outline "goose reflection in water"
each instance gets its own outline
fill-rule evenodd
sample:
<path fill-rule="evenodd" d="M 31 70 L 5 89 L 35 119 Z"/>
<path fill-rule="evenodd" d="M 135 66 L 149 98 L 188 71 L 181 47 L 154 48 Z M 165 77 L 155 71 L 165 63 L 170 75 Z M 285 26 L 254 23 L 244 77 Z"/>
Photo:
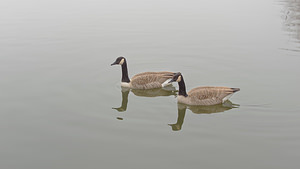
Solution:
<path fill-rule="evenodd" d="M 190 109 L 193 113 L 198 114 L 208 114 L 224 112 L 233 108 L 238 108 L 239 106 L 238 104 L 234 104 L 228 100 L 222 104 L 207 106 L 192 106 L 180 103 L 177 104 L 178 108 L 178 115 L 177 122 L 174 124 L 169 124 L 172 128 L 173 131 L 177 131 L 181 130 L 183 124 L 186 111 L 186 109 Z"/>
<path fill-rule="evenodd" d="M 142 97 L 152 97 L 165 96 L 169 96 L 173 95 L 176 96 L 177 94 L 177 92 L 174 86 L 166 86 L 168 87 L 153 89 L 142 90 L 138 89 L 131 89 L 123 87 L 121 87 L 122 98 L 122 102 L 121 106 L 117 108 L 112 108 L 120 112 L 123 112 L 127 110 L 128 98 L 129 92 L 131 91 L 134 95 Z"/>

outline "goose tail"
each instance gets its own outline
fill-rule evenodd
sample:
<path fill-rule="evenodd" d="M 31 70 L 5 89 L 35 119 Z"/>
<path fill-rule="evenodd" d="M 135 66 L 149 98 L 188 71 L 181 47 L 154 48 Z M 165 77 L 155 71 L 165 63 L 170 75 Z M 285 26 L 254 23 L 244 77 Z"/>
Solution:
<path fill-rule="evenodd" d="M 231 88 L 233 91 L 233 93 L 240 91 L 240 88 Z"/>
<path fill-rule="evenodd" d="M 172 84 L 173 83 L 169 83 L 169 81 L 172 79 L 170 79 L 166 80 L 163 84 L 162 82 L 162 87 L 165 87 Z"/>

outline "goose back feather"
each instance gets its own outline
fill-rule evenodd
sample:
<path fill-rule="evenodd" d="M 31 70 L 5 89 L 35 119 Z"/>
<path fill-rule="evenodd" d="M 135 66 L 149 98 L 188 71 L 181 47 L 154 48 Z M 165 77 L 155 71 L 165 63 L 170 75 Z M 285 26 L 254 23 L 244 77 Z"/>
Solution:
<path fill-rule="evenodd" d="M 146 72 L 138 74 L 132 77 L 132 78 L 130 81 L 131 88 L 138 89 L 146 89 L 161 88 L 163 83 L 169 79 L 171 79 L 174 74 L 175 73 L 165 71 L 163 72 Z"/>

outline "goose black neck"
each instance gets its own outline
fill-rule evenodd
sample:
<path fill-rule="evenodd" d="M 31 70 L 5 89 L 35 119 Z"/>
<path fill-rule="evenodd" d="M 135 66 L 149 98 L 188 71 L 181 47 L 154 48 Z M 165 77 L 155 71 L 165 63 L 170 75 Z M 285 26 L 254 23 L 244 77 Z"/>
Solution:
<path fill-rule="evenodd" d="M 188 96 L 186 92 L 186 89 L 183 77 L 181 75 L 181 80 L 182 81 L 178 82 L 179 88 L 179 95 L 182 95 L 186 97 Z"/>
<path fill-rule="evenodd" d="M 125 82 L 129 83 L 130 81 L 130 80 L 128 76 L 128 72 L 126 60 L 124 60 L 124 63 L 122 65 L 122 78 L 121 82 Z"/>

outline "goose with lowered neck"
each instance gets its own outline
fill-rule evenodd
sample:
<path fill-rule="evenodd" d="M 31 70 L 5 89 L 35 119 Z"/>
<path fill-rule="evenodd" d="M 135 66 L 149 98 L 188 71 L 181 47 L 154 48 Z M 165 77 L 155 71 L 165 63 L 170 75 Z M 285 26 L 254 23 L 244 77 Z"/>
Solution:
<path fill-rule="evenodd" d="M 122 73 L 121 86 L 134 89 L 148 89 L 161 88 L 172 84 L 167 82 L 172 78 L 175 73 L 171 72 L 164 71 L 160 72 L 146 72 L 137 74 L 130 79 L 129 80 L 128 73 L 127 62 L 125 58 L 123 57 L 118 57 L 115 62 L 110 65 L 121 65 L 122 69 Z"/>
<path fill-rule="evenodd" d="M 189 105 L 214 105 L 223 103 L 227 100 L 236 92 L 240 90 L 239 88 L 219 87 L 209 87 L 211 86 L 200 87 L 194 88 L 187 93 L 186 90 L 185 83 L 182 74 L 178 71 L 169 82 L 170 83 L 174 82 L 178 82 L 179 87 L 179 91 L 177 99 L 179 103 L 183 103 Z"/>

